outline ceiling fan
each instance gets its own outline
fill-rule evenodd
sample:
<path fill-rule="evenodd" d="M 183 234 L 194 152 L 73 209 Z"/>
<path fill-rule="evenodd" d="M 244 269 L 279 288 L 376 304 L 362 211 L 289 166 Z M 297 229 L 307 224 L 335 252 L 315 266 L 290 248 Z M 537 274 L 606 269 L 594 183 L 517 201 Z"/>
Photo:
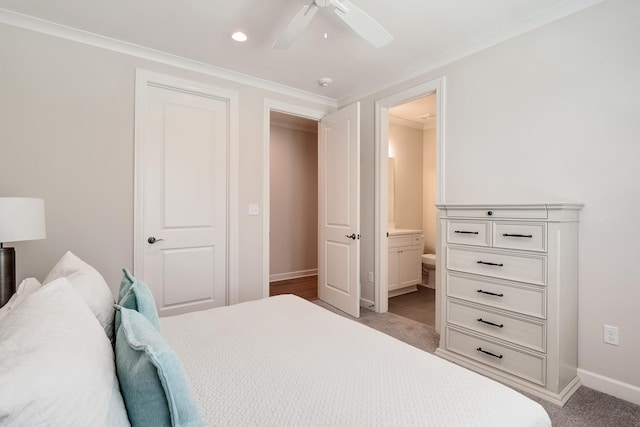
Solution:
<path fill-rule="evenodd" d="M 363 38 L 378 49 L 393 40 L 393 36 L 375 20 L 354 4 L 347 0 L 314 0 L 311 4 L 303 6 L 301 10 L 294 16 L 273 44 L 273 48 L 284 49 L 289 48 L 310 22 L 319 8 L 334 7 L 334 11 L 340 19 L 341 19 Z"/>

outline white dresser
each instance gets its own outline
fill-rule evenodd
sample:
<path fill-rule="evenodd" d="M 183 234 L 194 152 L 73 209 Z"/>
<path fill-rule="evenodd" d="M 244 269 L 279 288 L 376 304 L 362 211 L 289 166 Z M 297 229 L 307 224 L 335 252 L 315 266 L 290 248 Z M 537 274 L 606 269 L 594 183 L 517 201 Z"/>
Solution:
<path fill-rule="evenodd" d="M 392 297 L 415 291 L 422 280 L 422 273 L 421 256 L 423 252 L 423 239 L 422 230 L 400 229 L 394 229 L 388 231 L 388 296 Z"/>
<path fill-rule="evenodd" d="M 439 254 L 441 333 L 440 344 L 436 354 L 488 376 L 563 406 L 580 384 L 577 374 L 578 230 L 578 213 L 583 204 L 575 203 L 550 203 L 546 204 L 519 205 L 439 204 L 440 236 L 440 250 Z"/>

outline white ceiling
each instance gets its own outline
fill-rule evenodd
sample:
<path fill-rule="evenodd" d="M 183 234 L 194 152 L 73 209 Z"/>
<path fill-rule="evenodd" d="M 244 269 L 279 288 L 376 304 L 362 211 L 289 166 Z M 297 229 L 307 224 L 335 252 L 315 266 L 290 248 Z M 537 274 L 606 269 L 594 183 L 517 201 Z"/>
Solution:
<path fill-rule="evenodd" d="M 389 117 L 390 121 L 413 127 L 425 129 L 434 128 L 436 124 L 436 97 L 434 93 L 403 104 L 393 107 L 389 109 Z"/>
<path fill-rule="evenodd" d="M 320 9 L 300 38 L 287 50 L 272 49 L 271 45 L 292 16 L 310 0 L 108 0 L 0 0 L 0 10 L 4 15 L 2 21 L 11 23 L 7 16 L 16 16 L 15 12 L 92 33 L 150 48 L 218 67 L 224 68 L 337 100 L 368 94 L 381 87 L 419 74 L 594 4 L 599 0 L 351 0 L 388 30 L 394 37 L 394 41 L 379 49 L 374 48 L 356 34 L 328 8 Z M 232 41 L 229 34 L 239 29 L 247 33 L 249 40 L 243 44 Z M 328 87 L 319 87 L 317 80 L 329 76 L 334 82 Z"/>

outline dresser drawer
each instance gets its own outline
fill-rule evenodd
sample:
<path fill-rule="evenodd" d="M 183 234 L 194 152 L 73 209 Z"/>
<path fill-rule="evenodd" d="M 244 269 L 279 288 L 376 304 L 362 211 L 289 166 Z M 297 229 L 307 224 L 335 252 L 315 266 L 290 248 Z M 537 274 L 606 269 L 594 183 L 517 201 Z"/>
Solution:
<path fill-rule="evenodd" d="M 446 269 L 517 281 L 541 285 L 546 284 L 546 257 L 541 255 L 515 254 L 487 250 L 483 251 L 457 247 L 447 247 L 446 260 Z"/>
<path fill-rule="evenodd" d="M 490 221 L 476 221 L 450 220 L 447 223 L 447 243 L 474 245 L 479 246 L 490 246 L 491 242 L 490 241 L 491 234 L 490 233 Z"/>
<path fill-rule="evenodd" d="M 446 346 L 448 350 L 462 355 L 474 360 L 496 368 L 537 384 L 544 386 L 546 382 L 546 357 L 542 355 L 532 353 L 496 343 L 490 340 L 486 340 L 475 335 L 466 333 L 453 328 L 446 327 Z"/>
<path fill-rule="evenodd" d="M 520 208 L 506 206 L 498 207 L 492 207 L 488 206 L 480 207 L 475 207 L 472 205 L 461 207 L 447 207 L 446 212 L 446 217 L 465 218 L 475 218 L 498 219 L 504 218 L 523 219 L 547 219 L 548 215 L 546 205 L 530 205 L 526 207 Z"/>
<path fill-rule="evenodd" d="M 546 241 L 546 223 L 528 223 L 500 221 L 496 221 L 493 225 L 493 247 L 500 248 L 546 252 L 547 248 Z"/>
<path fill-rule="evenodd" d="M 522 285 L 490 278 L 475 276 L 452 272 L 446 272 L 446 281 L 447 296 L 482 304 L 488 306 L 536 317 L 542 319 L 546 318 L 546 288 Z"/>
<path fill-rule="evenodd" d="M 462 327 L 478 332 L 538 351 L 546 352 L 546 324 L 542 322 L 536 322 L 510 316 L 493 311 L 489 311 L 479 307 L 448 300 L 447 303 L 447 322 Z"/>

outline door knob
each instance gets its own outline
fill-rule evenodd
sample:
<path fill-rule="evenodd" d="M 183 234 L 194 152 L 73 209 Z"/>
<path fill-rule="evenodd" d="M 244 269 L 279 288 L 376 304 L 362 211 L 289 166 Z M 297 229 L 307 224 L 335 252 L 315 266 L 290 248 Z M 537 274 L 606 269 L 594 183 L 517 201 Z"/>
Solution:
<path fill-rule="evenodd" d="M 147 241 L 149 244 L 153 244 L 160 241 L 162 241 L 165 239 L 156 239 L 156 238 L 152 236 L 147 239 Z"/>
<path fill-rule="evenodd" d="M 356 235 L 357 234 L 353 233 L 350 235 L 345 235 L 345 237 L 355 240 L 356 240 Z"/>

